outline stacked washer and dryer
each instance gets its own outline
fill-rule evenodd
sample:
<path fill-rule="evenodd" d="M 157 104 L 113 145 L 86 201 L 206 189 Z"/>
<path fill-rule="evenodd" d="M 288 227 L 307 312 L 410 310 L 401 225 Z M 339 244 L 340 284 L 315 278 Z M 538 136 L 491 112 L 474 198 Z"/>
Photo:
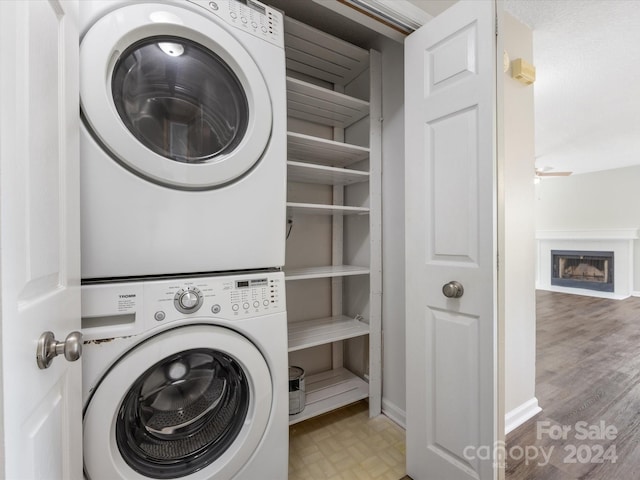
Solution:
<path fill-rule="evenodd" d="M 81 197 L 84 442 L 84 471 L 87 479 L 286 479 L 288 464 L 288 384 L 285 292 L 283 275 L 286 207 L 286 97 L 282 14 L 254 0 L 169 0 L 160 2 L 109 0 L 81 2 Z"/>

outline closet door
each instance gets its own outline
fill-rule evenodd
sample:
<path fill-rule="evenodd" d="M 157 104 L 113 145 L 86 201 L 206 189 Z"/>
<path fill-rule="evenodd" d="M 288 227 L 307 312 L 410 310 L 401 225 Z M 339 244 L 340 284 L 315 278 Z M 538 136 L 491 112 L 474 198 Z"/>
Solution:
<path fill-rule="evenodd" d="M 42 332 L 52 331 L 60 342 L 73 330 L 80 330 L 79 173 L 78 1 L 0 1 L 0 92 L 2 108 L 0 112 L 0 229 L 1 367 L 3 408 L 0 429 L 2 435 L 0 455 L 0 478 L 82 479 L 82 432 L 81 361 L 69 363 L 62 354 L 56 357 L 48 368 L 40 369 L 36 362 L 36 347 Z M 74 346 L 73 336 L 65 346 Z"/>
<path fill-rule="evenodd" d="M 497 474 L 496 458 L 483 458 L 481 447 L 493 452 L 498 438 L 497 312 L 496 285 L 497 268 L 496 149 L 496 60 L 495 9 L 493 1 L 462 1 L 457 3 L 410 36 L 405 43 L 406 87 L 406 229 L 407 439 L 407 473 L 415 480 L 434 478 L 451 480 L 494 479 Z"/>

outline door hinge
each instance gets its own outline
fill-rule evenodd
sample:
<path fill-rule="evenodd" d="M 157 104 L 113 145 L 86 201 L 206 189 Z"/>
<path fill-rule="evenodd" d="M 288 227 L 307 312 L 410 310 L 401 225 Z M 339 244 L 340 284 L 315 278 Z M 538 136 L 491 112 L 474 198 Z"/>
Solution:
<path fill-rule="evenodd" d="M 498 17 L 496 13 L 495 20 L 495 35 L 497 38 L 498 34 Z"/>

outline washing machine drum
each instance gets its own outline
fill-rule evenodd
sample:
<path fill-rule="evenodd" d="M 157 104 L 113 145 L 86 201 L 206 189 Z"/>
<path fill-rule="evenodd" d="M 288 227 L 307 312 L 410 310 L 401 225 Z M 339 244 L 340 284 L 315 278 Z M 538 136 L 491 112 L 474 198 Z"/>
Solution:
<path fill-rule="evenodd" d="M 194 190 L 215 188 L 229 183 L 247 173 L 260 159 L 269 142 L 272 123 L 272 111 L 268 88 L 258 67 L 250 54 L 234 36 L 212 15 L 203 10 L 204 16 L 186 8 L 151 3 L 125 6 L 102 17 L 84 34 L 80 49 L 81 75 L 80 82 L 81 104 L 85 123 L 96 139 L 109 154 L 126 168 L 143 178 L 169 187 Z"/>
<path fill-rule="evenodd" d="M 139 345 L 118 361 L 95 390 L 85 410 L 84 427 L 85 473 L 90 479 L 139 478 L 173 479 L 182 478 L 229 478 L 239 471 L 256 448 L 266 429 L 270 413 L 272 388 L 269 371 L 264 359 L 255 346 L 242 335 L 221 327 L 194 325 L 165 332 Z"/>

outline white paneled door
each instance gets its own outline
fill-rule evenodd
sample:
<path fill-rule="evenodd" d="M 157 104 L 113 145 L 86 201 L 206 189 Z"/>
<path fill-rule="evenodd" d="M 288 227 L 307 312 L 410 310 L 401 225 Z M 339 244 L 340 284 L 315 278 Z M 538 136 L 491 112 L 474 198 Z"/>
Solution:
<path fill-rule="evenodd" d="M 497 439 L 497 391 L 496 224 L 496 65 L 495 4 L 489 0 L 461 0 L 408 37 L 405 44 L 406 211 L 407 421 L 407 473 L 416 480 L 487 480 L 496 478 L 498 470 L 487 452 L 493 452 Z"/>
<path fill-rule="evenodd" d="M 82 479 L 81 364 L 67 361 L 63 355 L 56 357 L 48 369 L 40 369 L 36 362 L 36 346 L 41 333 L 52 330 L 58 340 L 64 340 L 69 333 L 80 328 L 79 199 L 78 134 L 79 130 L 78 81 L 78 1 L 47 0 L 21 1 L 2 0 L 0 4 L 0 191 L 1 374 L 2 379 L 0 477 L 10 479 Z"/>

